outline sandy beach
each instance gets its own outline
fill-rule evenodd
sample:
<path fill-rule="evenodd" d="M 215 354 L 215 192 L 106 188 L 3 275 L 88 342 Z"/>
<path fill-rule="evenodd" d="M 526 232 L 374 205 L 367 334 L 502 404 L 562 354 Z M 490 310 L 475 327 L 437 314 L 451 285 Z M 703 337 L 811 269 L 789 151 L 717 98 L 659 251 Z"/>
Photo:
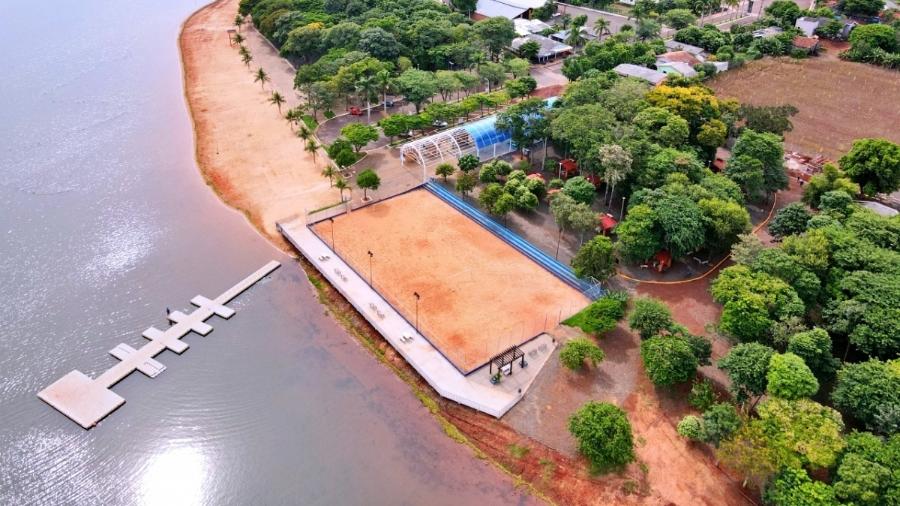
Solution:
<path fill-rule="evenodd" d="M 185 21 L 179 40 L 182 53 L 186 97 L 194 125 L 197 163 L 206 181 L 226 204 L 244 213 L 255 227 L 283 249 L 290 250 L 274 226 L 277 221 L 338 201 L 339 194 L 320 173 L 324 162 L 321 154 L 317 160 L 304 150 L 304 142 L 296 137 L 288 124 L 268 100 L 273 92 L 271 83 L 263 88 L 254 79 L 253 74 L 260 66 L 270 73 L 285 72 L 284 68 L 271 68 L 264 55 L 255 53 L 249 69 L 242 62 L 235 47 L 230 45 L 227 30 L 234 29 L 233 21 L 238 7 L 238 0 L 220 0 L 198 11 Z M 290 97 L 282 112 L 295 100 L 293 90 L 278 89 L 281 94 Z M 273 79 L 276 85 L 284 79 Z"/>

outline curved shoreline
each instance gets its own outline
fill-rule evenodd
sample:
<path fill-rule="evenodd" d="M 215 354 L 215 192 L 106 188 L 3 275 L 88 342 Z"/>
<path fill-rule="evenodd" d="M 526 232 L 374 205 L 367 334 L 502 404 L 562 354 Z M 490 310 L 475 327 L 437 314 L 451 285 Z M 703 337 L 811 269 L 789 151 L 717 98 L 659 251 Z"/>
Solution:
<path fill-rule="evenodd" d="M 195 161 L 205 182 L 226 205 L 244 214 L 252 226 L 279 249 L 296 257 L 292 249 L 275 228 L 276 221 L 303 214 L 307 209 L 320 207 L 337 198 L 336 193 L 320 174 L 321 160 L 313 160 L 276 109 L 268 101 L 273 85 L 262 87 L 254 83 L 251 70 L 241 63 L 234 48 L 228 42 L 226 29 L 233 28 L 232 20 L 237 8 L 237 0 L 216 0 L 196 10 L 181 25 L 178 38 L 185 99 L 193 128 Z M 265 61 L 266 55 L 259 53 L 254 66 L 263 67 L 273 76 L 288 72 L 279 62 Z"/>

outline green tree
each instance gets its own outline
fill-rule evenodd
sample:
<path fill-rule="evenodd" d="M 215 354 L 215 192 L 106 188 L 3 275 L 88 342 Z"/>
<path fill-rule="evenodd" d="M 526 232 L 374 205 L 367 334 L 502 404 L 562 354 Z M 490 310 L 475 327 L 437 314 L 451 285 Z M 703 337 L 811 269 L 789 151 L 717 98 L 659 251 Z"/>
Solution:
<path fill-rule="evenodd" d="M 900 146 L 885 139 L 860 139 L 854 141 L 852 149 L 839 160 L 840 167 L 853 181 L 859 184 L 864 194 L 870 196 L 880 193 L 890 193 L 900 189 Z"/>
<path fill-rule="evenodd" d="M 618 239 L 616 246 L 618 253 L 626 260 L 638 262 L 646 261 L 662 248 L 661 238 L 655 222 L 656 214 L 650 206 L 641 204 L 632 207 L 625 219 L 615 228 Z"/>
<path fill-rule="evenodd" d="M 358 174 L 356 178 L 356 185 L 364 190 L 364 200 L 368 200 L 367 193 L 368 189 L 377 190 L 381 183 L 380 177 L 378 175 L 373 169 L 366 169 Z"/>
<path fill-rule="evenodd" d="M 442 177 L 446 183 L 448 176 L 452 176 L 456 169 L 452 164 L 448 163 L 442 163 L 437 166 L 435 170 L 435 174 Z"/>
<path fill-rule="evenodd" d="M 458 159 L 458 166 L 461 171 L 467 174 L 479 166 L 480 162 L 477 156 L 472 154 L 468 154 L 464 155 Z"/>
<path fill-rule="evenodd" d="M 785 468 L 774 478 L 766 489 L 765 496 L 766 503 L 775 506 L 794 506 L 798 505 L 809 506 L 840 506 L 835 496 L 835 491 L 825 483 L 811 480 L 806 471 L 799 469 Z"/>
<path fill-rule="evenodd" d="M 405 134 L 411 130 L 411 126 L 410 116 L 403 114 L 394 114 L 380 120 L 378 124 L 381 128 L 384 134 L 392 141 L 395 136 L 401 135 Z"/>
<path fill-rule="evenodd" d="M 836 384 L 831 396 L 836 408 L 864 424 L 868 429 L 881 433 L 891 430 L 890 424 L 885 424 L 886 420 L 880 416 L 900 406 L 900 358 L 885 363 L 874 358 L 865 362 L 853 364 L 846 362 L 838 372 Z"/>
<path fill-rule="evenodd" d="M 831 191 L 827 192 L 821 196 L 819 208 L 823 213 L 841 220 L 845 220 L 852 211 L 853 203 L 853 197 L 844 191 L 839 190 L 837 191 Z"/>
<path fill-rule="evenodd" d="M 565 324 L 577 327 L 587 333 L 597 336 L 601 335 L 612 330 L 616 327 L 618 321 L 624 317 L 625 312 L 626 300 L 621 300 L 609 295 L 607 295 L 593 302 L 586 308 L 570 318 L 564 321 Z"/>
<path fill-rule="evenodd" d="M 513 22 L 505 17 L 498 16 L 476 22 L 474 26 L 476 32 L 488 50 L 491 58 L 495 60 L 504 48 L 509 47 L 513 39 L 517 36 Z"/>
<path fill-rule="evenodd" d="M 706 238 L 705 243 L 709 249 L 716 251 L 727 251 L 736 241 L 740 234 L 750 231 L 751 227 L 750 216 L 746 209 L 738 203 L 715 198 L 710 199 L 702 199 L 698 203 L 706 230 Z"/>
<path fill-rule="evenodd" d="M 610 199 L 615 193 L 615 189 L 616 185 L 626 179 L 630 174 L 632 169 L 633 159 L 630 153 L 619 145 L 613 144 L 603 145 L 599 148 L 599 159 L 603 172 L 603 177 L 606 183 L 607 188 L 611 187 Z"/>
<path fill-rule="evenodd" d="M 351 144 L 356 152 L 359 152 L 361 148 L 370 142 L 376 141 L 379 137 L 376 128 L 370 125 L 366 125 L 359 123 L 351 123 L 341 128 L 341 135 L 345 137 Z"/>
<path fill-rule="evenodd" d="M 698 362 L 691 348 L 685 340 L 672 336 L 654 336 L 641 342 L 641 356 L 644 367 L 651 382 L 658 386 L 669 386 L 691 380 L 696 374 Z"/>
<path fill-rule="evenodd" d="M 717 395 L 710 380 L 705 379 L 701 381 L 695 381 L 688 396 L 688 404 L 702 412 L 710 408 L 717 400 Z"/>
<path fill-rule="evenodd" d="M 704 430 L 703 441 L 711 444 L 718 448 L 722 441 L 729 439 L 733 434 L 739 430 L 742 425 L 742 420 L 732 404 L 728 403 L 716 403 L 711 406 L 703 413 L 702 418 Z"/>
<path fill-rule="evenodd" d="M 568 341 L 564 344 L 560 352 L 560 359 L 563 365 L 571 370 L 580 370 L 583 366 L 586 359 L 590 361 L 593 366 L 599 364 L 605 357 L 603 351 L 593 342 L 585 338 L 576 338 Z"/>
<path fill-rule="evenodd" d="M 269 102 L 276 106 L 278 110 L 279 114 L 281 114 L 281 107 L 285 101 L 284 97 L 278 92 L 274 91 L 269 99 Z"/>
<path fill-rule="evenodd" d="M 768 438 L 761 424 L 757 423 L 748 423 L 741 426 L 732 437 L 723 441 L 716 453 L 717 460 L 744 476 L 744 484 L 753 483 L 761 490 L 765 483 L 781 469 L 777 449 L 770 447 Z"/>
<path fill-rule="evenodd" d="M 493 212 L 494 205 L 501 196 L 505 194 L 503 186 L 498 183 L 490 183 L 482 190 L 478 197 L 479 203 L 489 212 Z"/>
<path fill-rule="evenodd" d="M 792 124 L 789 118 L 799 112 L 797 108 L 791 105 L 771 106 L 756 106 L 745 104 L 740 107 L 739 115 L 744 117 L 746 121 L 746 127 L 757 132 L 767 132 L 781 136 L 792 130 Z"/>
<path fill-rule="evenodd" d="M 730 350 L 728 354 L 718 361 L 718 367 L 725 371 L 731 381 L 731 390 L 737 401 L 743 403 L 753 397 L 758 397 L 765 393 L 768 382 L 767 375 L 771 358 L 775 352 L 772 348 L 758 343 L 743 343 L 737 345 Z"/>
<path fill-rule="evenodd" d="M 514 196 L 508 193 L 504 193 L 498 197 L 491 209 L 492 213 L 502 217 L 506 220 L 506 215 L 516 207 L 516 200 Z"/>
<path fill-rule="evenodd" d="M 817 379 L 801 357 L 789 352 L 784 354 L 776 354 L 771 357 L 767 376 L 767 390 L 769 394 L 781 398 L 791 400 L 810 397 L 818 391 L 819 385 Z"/>
<path fill-rule="evenodd" d="M 433 74 L 430 72 L 414 69 L 408 69 L 401 74 L 395 81 L 402 95 L 410 102 L 414 104 L 416 111 L 416 115 L 420 112 L 422 104 L 431 98 L 437 91 L 437 83 Z"/>
<path fill-rule="evenodd" d="M 534 60 L 540 52 L 541 45 L 537 42 L 532 40 L 528 40 L 519 47 L 518 52 L 522 57 L 528 60 Z"/>
<path fill-rule="evenodd" d="M 669 26 L 677 30 L 681 29 L 694 24 L 698 18 L 688 9 L 673 9 L 668 11 L 667 11 L 663 17 L 664 22 Z"/>
<path fill-rule="evenodd" d="M 778 136 L 770 133 L 759 133 L 746 128 L 739 137 L 732 151 L 732 157 L 748 156 L 762 162 L 763 168 L 764 189 L 769 192 L 785 189 L 788 187 L 788 179 L 784 168 L 782 139 Z"/>
<path fill-rule="evenodd" d="M 343 196 L 344 190 L 350 190 L 351 188 L 348 182 L 344 178 L 339 176 L 334 183 L 335 188 L 339 189 L 341 201 L 343 202 L 344 200 Z"/>
<path fill-rule="evenodd" d="M 578 442 L 578 449 L 587 459 L 590 464 L 592 472 L 603 472 L 607 470 L 622 467 L 634 460 L 633 441 L 631 427 L 624 412 L 613 404 L 601 402 L 588 402 L 579 409 L 569 420 L 569 430 Z"/>
<path fill-rule="evenodd" d="M 770 398 L 758 406 L 759 422 L 763 425 L 770 441 L 770 447 L 777 449 L 783 466 L 798 467 L 802 466 L 814 469 L 825 469 L 833 466 L 845 445 L 842 435 L 844 425 L 840 414 L 833 409 L 807 399 L 788 400 L 776 398 Z"/>
<path fill-rule="evenodd" d="M 258 82 L 261 84 L 261 88 L 265 89 L 264 88 L 265 83 L 269 82 L 270 78 L 268 74 L 260 67 L 254 75 L 254 82 Z"/>
<path fill-rule="evenodd" d="M 477 178 L 473 173 L 465 172 L 458 177 L 457 176 L 456 186 L 456 190 L 463 194 L 465 196 L 474 189 L 477 183 Z"/>
<path fill-rule="evenodd" d="M 763 163 L 756 159 L 746 155 L 742 155 L 737 157 L 732 156 L 727 165 L 725 171 L 725 175 L 737 184 L 748 198 L 755 200 L 763 193 L 764 187 L 764 180 Z"/>
<path fill-rule="evenodd" d="M 642 339 L 647 339 L 662 332 L 671 329 L 674 323 L 671 312 L 666 304 L 660 300 L 649 297 L 642 297 L 634 300 L 634 307 L 629 317 L 629 326 L 640 334 Z"/>
<path fill-rule="evenodd" d="M 500 63 L 489 62 L 479 65 L 477 73 L 486 84 L 488 84 L 488 91 L 492 91 L 496 87 L 500 86 L 506 79 L 506 68 Z M 488 98 L 487 96 L 483 96 L 483 98 Z"/>
<path fill-rule="evenodd" d="M 679 195 L 669 195 L 655 201 L 654 208 L 656 216 L 656 222 L 662 232 L 662 242 L 671 253 L 674 258 L 679 258 L 694 252 L 702 247 L 705 241 L 705 230 L 704 218 L 698 205 L 689 198 Z"/>
<path fill-rule="evenodd" d="M 514 78 L 519 78 L 528 75 L 531 65 L 529 61 L 521 58 L 512 58 L 504 62 L 508 71 L 512 74 Z"/>
<path fill-rule="evenodd" d="M 843 0 L 842 5 L 843 10 L 846 14 L 864 16 L 877 16 L 884 7 L 884 0 Z M 852 34 L 851 32 L 851 41 L 853 41 Z"/>
<path fill-rule="evenodd" d="M 572 266 L 576 275 L 582 278 L 590 277 L 602 281 L 610 277 L 615 271 L 615 266 L 612 241 L 606 236 L 598 235 L 581 247 L 572 261 Z"/>
<path fill-rule="evenodd" d="M 677 433 L 683 437 L 695 441 L 701 441 L 704 436 L 704 429 L 702 421 L 696 415 L 687 415 L 676 425 Z"/>
<path fill-rule="evenodd" d="M 829 378 L 833 376 L 839 364 L 838 360 L 832 355 L 832 340 L 828 333 L 823 329 L 817 327 L 810 330 L 797 333 L 791 336 L 788 341 L 787 351 L 800 357 L 819 378 Z"/>
<path fill-rule="evenodd" d="M 577 202 L 583 203 L 589 206 L 593 201 L 596 191 L 596 190 L 593 184 L 585 178 L 581 176 L 577 176 L 567 180 L 562 190 L 563 194 L 567 195 Z"/>
<path fill-rule="evenodd" d="M 790 235 L 799 234 L 805 232 L 811 215 L 806 209 L 805 205 L 798 202 L 794 202 L 778 210 L 775 216 L 769 226 L 770 233 L 775 237 L 779 238 Z"/>
<path fill-rule="evenodd" d="M 359 50 L 364 51 L 376 58 L 383 61 L 390 61 L 396 59 L 399 55 L 402 49 L 401 45 L 393 34 L 380 27 L 371 27 L 365 29 L 360 32 L 359 40 L 357 46 Z"/>
<path fill-rule="evenodd" d="M 788 0 L 775 0 L 770 5 L 765 8 L 765 13 L 779 21 L 782 26 L 789 27 L 793 27 L 796 21 L 802 14 L 798 5 L 792 1 Z"/>
<path fill-rule="evenodd" d="M 837 497 L 848 504 L 865 505 L 897 504 L 897 500 L 900 496 L 900 475 L 896 471 L 900 466 L 900 434 L 895 434 L 886 440 L 867 432 L 853 432 L 846 437 L 847 447 L 839 463 L 833 485 Z"/>
<path fill-rule="evenodd" d="M 531 98 L 511 106 L 497 115 L 495 126 L 499 131 L 509 131 L 513 142 L 518 148 L 525 149 L 531 147 L 534 143 L 546 137 L 549 129 L 549 121 L 544 114 L 546 107 L 545 100 L 538 98 Z"/>

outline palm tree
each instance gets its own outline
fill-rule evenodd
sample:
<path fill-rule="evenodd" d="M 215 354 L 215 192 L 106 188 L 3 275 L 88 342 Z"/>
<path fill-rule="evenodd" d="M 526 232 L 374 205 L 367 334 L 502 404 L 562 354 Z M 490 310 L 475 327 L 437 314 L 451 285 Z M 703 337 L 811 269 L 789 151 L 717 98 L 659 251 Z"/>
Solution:
<path fill-rule="evenodd" d="M 270 81 L 269 75 L 265 72 L 263 68 L 259 68 L 255 74 L 254 82 L 260 82 L 262 90 L 264 88 L 265 83 Z"/>
<path fill-rule="evenodd" d="M 374 78 L 377 85 L 382 91 L 382 95 L 385 114 L 387 111 L 387 101 L 386 96 L 388 91 L 392 84 L 392 78 L 390 72 L 387 70 L 381 70 L 375 74 Z"/>
<path fill-rule="evenodd" d="M 243 43 L 245 39 L 240 33 L 236 33 L 233 37 L 232 39 L 233 43 L 239 44 L 239 45 Z"/>
<path fill-rule="evenodd" d="M 362 93 L 365 97 L 366 101 L 367 115 L 367 124 L 370 123 L 370 115 L 371 111 L 370 102 L 373 93 L 377 92 L 377 83 L 375 78 L 370 75 L 359 77 L 355 85 L 355 88 L 358 93 Z"/>
<path fill-rule="evenodd" d="M 279 114 L 281 114 L 281 107 L 285 100 L 283 96 L 277 91 L 274 91 L 269 99 L 269 102 L 277 106 Z"/>
<path fill-rule="evenodd" d="M 245 18 L 241 14 L 237 14 L 235 18 L 234 23 L 239 31 L 240 31 L 241 27 L 245 22 Z"/>
<path fill-rule="evenodd" d="M 318 150 L 321 146 L 313 139 L 308 139 L 304 148 L 304 150 L 312 155 L 314 162 L 314 164 L 317 163 Z"/>
<path fill-rule="evenodd" d="M 334 182 L 333 180 L 335 176 L 338 176 L 338 172 L 328 163 L 323 170 L 321 174 L 329 179 L 330 186 L 334 186 Z"/>
<path fill-rule="evenodd" d="M 242 61 L 247 67 L 249 70 L 250 66 L 250 62 L 251 63 L 253 59 L 252 55 L 248 52 L 246 52 L 241 55 Z"/>
<path fill-rule="evenodd" d="M 344 202 L 343 193 L 344 190 L 350 190 L 350 186 L 348 182 L 342 177 L 338 176 L 337 180 L 335 181 L 333 186 L 339 189 L 340 193 L 341 202 Z"/>
<path fill-rule="evenodd" d="M 570 31 L 566 39 L 566 44 L 573 46 L 575 48 L 579 47 L 582 41 L 581 36 L 581 29 L 586 21 L 586 19 L 581 16 L 574 18 L 571 26 Z"/>
<path fill-rule="evenodd" d="M 308 140 L 312 139 L 312 133 L 305 124 L 301 124 L 299 128 L 296 133 L 297 137 L 304 141 L 308 141 Z"/>
<path fill-rule="evenodd" d="M 596 32 L 597 32 L 598 40 L 601 39 L 604 33 L 609 34 L 611 33 L 609 27 L 610 27 L 610 23 L 607 19 L 602 17 L 598 17 L 593 26 Z"/>

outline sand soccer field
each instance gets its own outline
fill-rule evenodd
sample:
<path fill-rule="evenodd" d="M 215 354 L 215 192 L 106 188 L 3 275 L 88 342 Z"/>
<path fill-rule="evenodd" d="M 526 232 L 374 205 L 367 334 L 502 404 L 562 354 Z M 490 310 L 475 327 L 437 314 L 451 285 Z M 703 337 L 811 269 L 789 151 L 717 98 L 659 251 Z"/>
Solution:
<path fill-rule="evenodd" d="M 335 249 L 363 278 L 369 279 L 370 250 L 373 283 L 378 292 L 412 323 L 416 321 L 416 301 L 414 292 L 419 294 L 418 319 L 420 330 L 457 368 L 466 373 L 478 368 L 499 352 L 556 326 L 560 317 L 564 318 L 590 303 L 586 297 L 507 244 L 424 189 L 419 189 L 335 218 L 333 224 Z M 313 226 L 316 232 L 328 245 L 332 243 L 332 222 L 324 221 Z"/>

